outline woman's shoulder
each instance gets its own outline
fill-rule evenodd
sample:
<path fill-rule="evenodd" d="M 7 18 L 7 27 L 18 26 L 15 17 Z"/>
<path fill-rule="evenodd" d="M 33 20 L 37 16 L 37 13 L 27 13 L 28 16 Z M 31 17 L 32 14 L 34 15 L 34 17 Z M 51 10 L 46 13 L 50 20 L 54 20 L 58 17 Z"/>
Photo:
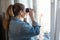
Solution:
<path fill-rule="evenodd" d="M 10 24 L 10 25 L 15 26 L 19 26 L 20 28 L 20 26 L 24 28 L 27 27 L 29 27 L 29 24 L 28 23 L 15 18 L 13 19 L 11 19 Z"/>
<path fill-rule="evenodd" d="M 14 25 L 18 26 L 19 25 L 20 26 L 26 23 L 24 23 L 24 22 L 18 19 L 14 18 L 12 18 L 10 22 L 10 25 L 16 26 Z"/>

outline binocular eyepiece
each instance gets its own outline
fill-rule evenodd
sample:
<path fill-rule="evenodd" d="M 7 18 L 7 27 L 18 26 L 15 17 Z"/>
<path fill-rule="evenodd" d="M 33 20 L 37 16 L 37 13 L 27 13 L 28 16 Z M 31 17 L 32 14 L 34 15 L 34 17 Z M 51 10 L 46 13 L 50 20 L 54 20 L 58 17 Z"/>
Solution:
<path fill-rule="evenodd" d="M 30 8 L 26 8 L 25 12 L 26 11 L 28 13 Z"/>

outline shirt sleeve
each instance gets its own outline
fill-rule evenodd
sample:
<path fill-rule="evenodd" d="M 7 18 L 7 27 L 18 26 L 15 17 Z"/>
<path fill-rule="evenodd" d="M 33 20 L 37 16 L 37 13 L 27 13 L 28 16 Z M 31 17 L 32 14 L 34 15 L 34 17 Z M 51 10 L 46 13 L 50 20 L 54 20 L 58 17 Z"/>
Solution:
<path fill-rule="evenodd" d="M 38 35 L 40 32 L 40 27 L 35 21 L 34 24 L 31 26 L 27 23 L 26 22 L 22 24 L 22 28 L 21 31 L 22 29 L 21 34 L 23 37 L 30 37 Z"/>

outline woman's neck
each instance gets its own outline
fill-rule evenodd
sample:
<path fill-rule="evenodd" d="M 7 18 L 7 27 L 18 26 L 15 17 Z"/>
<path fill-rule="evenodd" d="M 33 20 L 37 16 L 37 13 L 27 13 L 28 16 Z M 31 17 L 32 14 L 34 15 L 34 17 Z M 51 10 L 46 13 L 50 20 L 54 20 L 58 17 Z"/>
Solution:
<path fill-rule="evenodd" d="M 22 21 L 25 19 L 20 16 L 15 16 Z"/>

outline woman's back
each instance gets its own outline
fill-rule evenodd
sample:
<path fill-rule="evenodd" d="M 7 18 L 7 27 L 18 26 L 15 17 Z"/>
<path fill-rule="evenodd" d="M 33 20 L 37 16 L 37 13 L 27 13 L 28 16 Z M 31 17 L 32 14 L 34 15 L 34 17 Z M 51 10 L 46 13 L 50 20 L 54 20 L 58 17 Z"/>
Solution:
<path fill-rule="evenodd" d="M 31 36 L 32 37 L 39 34 L 39 27 L 38 25 L 35 29 L 32 27 L 27 23 L 23 22 L 20 20 L 14 17 L 13 17 L 10 22 L 9 27 L 8 36 L 9 34 L 9 40 L 31 40 Z M 36 31 L 36 32 L 35 33 L 35 31 Z"/>
<path fill-rule="evenodd" d="M 22 21 L 15 18 L 11 18 L 13 19 L 10 21 L 9 29 L 8 33 L 9 31 L 8 36 L 9 34 L 9 40 L 24 40 L 27 39 L 25 40 L 29 39 L 30 40 L 30 38 L 25 39 L 27 38 L 23 37 L 21 36 L 24 36 L 20 34 L 24 33 L 22 28 L 23 22 Z M 11 39 L 11 38 L 12 38 L 13 39 Z"/>

